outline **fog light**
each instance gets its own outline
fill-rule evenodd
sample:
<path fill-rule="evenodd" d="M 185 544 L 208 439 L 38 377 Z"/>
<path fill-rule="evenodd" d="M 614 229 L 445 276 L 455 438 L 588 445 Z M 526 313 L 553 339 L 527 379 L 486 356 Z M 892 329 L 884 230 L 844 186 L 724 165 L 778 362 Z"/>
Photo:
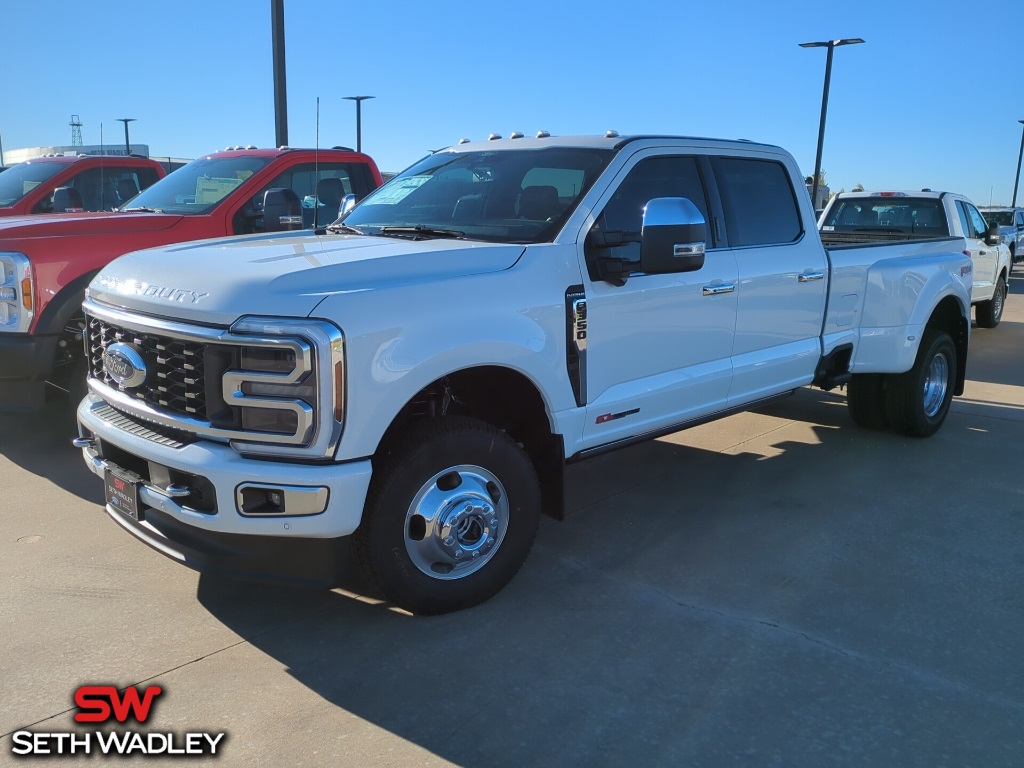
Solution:
<path fill-rule="evenodd" d="M 305 516 L 319 514 L 325 511 L 329 496 L 328 488 L 321 486 L 308 487 L 287 485 L 281 486 L 274 486 L 246 483 L 236 488 L 236 506 L 239 513 L 245 516 Z"/>

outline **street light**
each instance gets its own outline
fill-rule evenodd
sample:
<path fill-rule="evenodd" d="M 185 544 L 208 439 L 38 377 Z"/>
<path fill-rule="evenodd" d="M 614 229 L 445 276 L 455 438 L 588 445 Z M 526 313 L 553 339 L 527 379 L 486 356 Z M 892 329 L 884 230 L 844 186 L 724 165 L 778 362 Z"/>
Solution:
<path fill-rule="evenodd" d="M 819 47 L 824 47 L 828 48 L 823 93 L 817 148 L 812 193 L 812 206 L 817 206 L 817 194 L 819 183 L 824 133 L 829 92 L 832 63 L 834 49 L 839 46 L 864 43 L 864 39 L 858 38 L 802 43 L 800 47 L 810 48 Z"/>
<path fill-rule="evenodd" d="M 1022 133 L 1021 148 L 1019 153 L 1017 170 L 1015 180 L 1012 204 L 1011 207 L 1016 207 L 1016 203 L 1021 166 L 1021 159 L 1024 154 L 1024 128 L 1022 128 Z M 1024 126 L 1024 120 L 1017 121 Z"/>
<path fill-rule="evenodd" d="M 375 98 L 374 96 L 364 96 L 352 96 L 342 97 L 346 100 L 351 100 L 356 102 L 356 119 L 357 141 L 357 151 L 361 153 L 361 102 L 364 100 Z"/>
<path fill-rule="evenodd" d="M 125 148 L 126 156 L 131 154 L 130 144 L 129 139 L 129 131 L 128 124 L 137 120 L 134 118 L 118 118 L 117 120 L 124 123 L 125 139 Z"/>

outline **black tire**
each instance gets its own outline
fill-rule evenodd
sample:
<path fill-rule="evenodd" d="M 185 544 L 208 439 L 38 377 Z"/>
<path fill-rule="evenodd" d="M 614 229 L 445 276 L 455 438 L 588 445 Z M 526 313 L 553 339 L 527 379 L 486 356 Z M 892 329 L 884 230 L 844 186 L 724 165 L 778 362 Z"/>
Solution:
<path fill-rule="evenodd" d="M 86 323 L 84 313 L 81 308 L 81 304 L 84 299 L 84 294 L 78 294 L 71 300 L 76 307 L 59 332 L 51 373 L 47 380 L 58 399 L 66 398 L 77 406 L 86 393 L 87 364 L 84 352 L 83 336 L 86 332 Z"/>
<path fill-rule="evenodd" d="M 480 420 L 467 417 L 449 417 L 421 422 L 392 442 L 395 448 L 374 459 L 374 472 L 363 520 L 352 539 L 359 559 L 389 601 L 415 614 L 439 614 L 466 608 L 490 598 L 508 584 L 526 560 L 540 523 L 541 493 L 537 474 L 525 451 L 505 433 Z"/>
<path fill-rule="evenodd" d="M 948 413 L 953 394 L 957 368 L 957 350 L 949 333 L 935 329 L 926 329 L 915 362 L 911 370 L 905 373 L 888 377 L 886 397 L 886 408 L 890 424 L 897 432 L 914 437 L 930 437 L 941 427 Z"/>
<path fill-rule="evenodd" d="M 995 328 L 999 323 L 1004 309 L 1007 290 L 1006 281 L 1001 275 L 998 279 L 992 299 L 978 304 L 976 310 L 976 319 L 978 327 L 987 328 Z"/>
<path fill-rule="evenodd" d="M 867 429 L 878 430 L 884 430 L 890 426 L 885 404 L 886 388 L 886 377 L 882 374 L 854 374 L 847 386 L 847 404 L 851 418 L 859 426 Z"/>

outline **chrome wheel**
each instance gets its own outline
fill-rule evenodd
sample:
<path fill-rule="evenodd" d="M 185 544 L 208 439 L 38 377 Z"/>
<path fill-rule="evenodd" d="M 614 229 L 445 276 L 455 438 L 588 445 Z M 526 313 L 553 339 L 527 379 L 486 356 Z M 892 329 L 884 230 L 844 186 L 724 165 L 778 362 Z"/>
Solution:
<path fill-rule="evenodd" d="M 923 384 L 923 409 L 926 416 L 931 419 L 938 414 L 945 401 L 949 378 L 949 362 L 944 354 L 939 353 L 933 357 L 927 369 Z"/>
<path fill-rule="evenodd" d="M 484 468 L 473 465 L 458 465 L 446 469 L 430 478 L 415 495 L 406 514 L 405 529 L 405 548 L 412 562 L 421 572 L 435 579 L 449 580 L 463 578 L 483 568 L 499 549 L 506 533 L 509 515 L 507 494 L 496 476 Z"/>
<path fill-rule="evenodd" d="M 992 314 L 996 320 L 1000 319 L 1003 309 L 1007 290 L 1002 280 L 1000 279 L 996 287 L 995 293 L 992 300 L 993 302 Z"/>

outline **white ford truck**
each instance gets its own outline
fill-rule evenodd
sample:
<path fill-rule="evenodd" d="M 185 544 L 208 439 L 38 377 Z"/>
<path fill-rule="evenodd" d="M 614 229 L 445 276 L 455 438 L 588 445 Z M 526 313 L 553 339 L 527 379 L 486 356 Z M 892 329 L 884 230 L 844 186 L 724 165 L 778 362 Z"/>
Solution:
<path fill-rule="evenodd" d="M 853 243 L 890 242 L 950 237 L 963 237 L 966 244 L 965 253 L 973 259 L 972 302 L 976 309 L 975 315 L 978 327 L 993 328 L 1000 322 L 1013 263 L 1013 253 L 1003 244 L 1000 229 L 994 222 L 990 225 L 971 201 L 963 195 L 924 189 L 919 191 L 862 192 L 840 193 L 834 196 L 820 217 L 819 226 L 823 243 L 828 246 Z"/>
<path fill-rule="evenodd" d="M 135 252 L 105 266 L 87 289 L 88 392 L 77 411 L 84 461 L 104 481 L 108 516 L 142 541 L 191 567 L 330 582 L 351 548 L 389 601 L 416 613 L 439 613 L 474 605 L 501 590 L 526 560 L 542 512 L 561 517 L 565 464 L 761 404 L 807 385 L 848 388 L 853 421 L 920 437 L 935 433 L 964 382 L 970 327 L 971 263 L 962 238 L 824 249 L 798 167 L 788 152 L 745 141 L 640 136 L 556 137 L 542 133 L 463 144 L 427 156 L 324 229 L 210 240 Z"/>

